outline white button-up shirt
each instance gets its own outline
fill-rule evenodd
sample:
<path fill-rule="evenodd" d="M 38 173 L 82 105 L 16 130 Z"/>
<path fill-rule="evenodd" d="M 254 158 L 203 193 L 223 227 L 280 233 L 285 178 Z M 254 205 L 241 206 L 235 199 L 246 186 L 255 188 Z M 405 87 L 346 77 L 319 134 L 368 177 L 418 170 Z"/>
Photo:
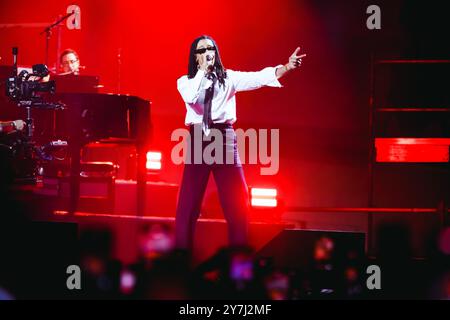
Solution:
<path fill-rule="evenodd" d="M 214 123 L 228 123 L 233 124 L 236 120 L 236 108 L 235 93 L 242 91 L 254 90 L 265 86 L 278 87 L 282 87 L 276 76 L 275 72 L 278 67 L 282 67 L 282 65 L 274 67 L 268 67 L 260 71 L 254 72 L 240 72 L 227 69 L 227 77 L 225 80 L 225 86 L 219 85 L 219 81 L 215 81 L 214 94 L 211 107 L 211 115 Z M 199 70 L 196 74 L 194 78 L 188 79 L 187 75 L 180 77 L 177 81 L 177 87 L 186 105 L 187 111 L 185 121 L 185 125 L 197 124 L 201 124 L 203 119 L 204 101 L 206 91 L 214 82 L 206 78 L 204 71 Z"/>

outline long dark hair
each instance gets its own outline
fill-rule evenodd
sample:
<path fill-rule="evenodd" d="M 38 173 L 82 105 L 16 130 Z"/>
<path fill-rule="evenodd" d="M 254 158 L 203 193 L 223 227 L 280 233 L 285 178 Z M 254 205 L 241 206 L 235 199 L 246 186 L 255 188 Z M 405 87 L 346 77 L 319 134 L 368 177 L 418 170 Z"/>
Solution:
<path fill-rule="evenodd" d="M 212 41 L 216 50 L 214 68 L 215 66 L 215 71 L 220 85 L 224 85 L 227 74 L 225 68 L 223 67 L 218 46 L 214 39 L 207 35 L 202 35 L 194 40 L 191 45 L 189 56 L 188 71 L 188 79 L 194 78 L 198 70 L 198 65 L 196 59 L 196 55 L 195 50 L 196 52 L 198 42 L 203 39 L 207 39 Z"/>

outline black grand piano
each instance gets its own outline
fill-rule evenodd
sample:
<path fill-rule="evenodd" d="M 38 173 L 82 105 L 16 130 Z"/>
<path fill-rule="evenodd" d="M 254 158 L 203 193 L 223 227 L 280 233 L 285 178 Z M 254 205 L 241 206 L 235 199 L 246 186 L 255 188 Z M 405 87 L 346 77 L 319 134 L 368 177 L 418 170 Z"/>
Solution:
<path fill-rule="evenodd" d="M 143 215 L 146 171 L 145 167 L 146 153 L 150 140 L 151 127 L 150 110 L 150 102 L 135 96 L 94 93 L 58 93 L 52 98 L 66 105 L 65 110 L 54 110 L 54 130 L 52 134 L 59 139 L 67 139 L 70 157 L 71 196 L 70 212 L 76 211 L 79 194 L 79 190 L 81 150 L 87 144 L 91 142 L 109 138 L 118 138 L 127 139 L 136 145 L 137 169 L 136 173 L 137 187 L 137 205 L 138 215 Z"/>
<path fill-rule="evenodd" d="M 58 90 L 58 80 L 56 80 L 56 93 L 47 97 L 50 101 L 62 103 L 65 107 L 59 110 L 32 108 L 32 116 L 35 126 L 33 138 L 38 145 L 55 139 L 68 141 L 68 151 L 70 162 L 70 199 L 69 212 L 76 212 L 79 197 L 81 149 L 88 143 L 110 138 L 118 138 L 125 139 L 134 144 L 136 149 L 137 168 L 136 172 L 137 188 L 137 214 L 142 215 L 144 206 L 145 180 L 146 175 L 145 162 L 147 148 L 150 143 L 151 133 L 150 101 L 135 96 L 112 94 L 95 93 L 96 88 L 85 90 L 87 84 L 85 80 L 89 78 L 88 85 L 92 83 L 92 77 L 85 78 L 81 77 L 72 79 L 74 86 L 60 85 L 64 90 Z M 4 96 L 5 90 L 1 90 L 0 107 L 0 118 L 5 116 L 11 119 L 25 119 L 26 111 L 16 106 Z M 63 80 L 68 78 L 61 78 L 61 85 Z"/>

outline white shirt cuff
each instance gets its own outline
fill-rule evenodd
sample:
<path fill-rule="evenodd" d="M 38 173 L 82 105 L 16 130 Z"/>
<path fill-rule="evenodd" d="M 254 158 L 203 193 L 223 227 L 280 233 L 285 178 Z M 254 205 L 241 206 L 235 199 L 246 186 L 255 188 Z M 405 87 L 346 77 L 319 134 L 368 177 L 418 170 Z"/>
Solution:
<path fill-rule="evenodd" d="M 283 87 L 281 83 L 278 80 L 276 76 L 276 70 L 281 67 L 283 67 L 284 66 L 280 64 L 275 67 L 273 67 L 273 79 L 269 84 L 268 82 L 267 86 L 274 87 Z"/>

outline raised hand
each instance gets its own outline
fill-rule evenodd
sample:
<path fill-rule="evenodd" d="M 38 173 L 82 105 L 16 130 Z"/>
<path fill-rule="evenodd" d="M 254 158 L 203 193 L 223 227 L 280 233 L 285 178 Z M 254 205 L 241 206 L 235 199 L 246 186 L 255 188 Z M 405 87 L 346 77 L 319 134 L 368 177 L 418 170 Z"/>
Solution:
<path fill-rule="evenodd" d="M 303 58 L 307 55 L 305 54 L 298 55 L 299 51 L 300 51 L 300 47 L 297 47 L 293 53 L 289 58 L 289 60 L 287 64 L 286 65 L 287 70 L 293 70 L 299 67 L 302 63 L 302 58 Z"/>

